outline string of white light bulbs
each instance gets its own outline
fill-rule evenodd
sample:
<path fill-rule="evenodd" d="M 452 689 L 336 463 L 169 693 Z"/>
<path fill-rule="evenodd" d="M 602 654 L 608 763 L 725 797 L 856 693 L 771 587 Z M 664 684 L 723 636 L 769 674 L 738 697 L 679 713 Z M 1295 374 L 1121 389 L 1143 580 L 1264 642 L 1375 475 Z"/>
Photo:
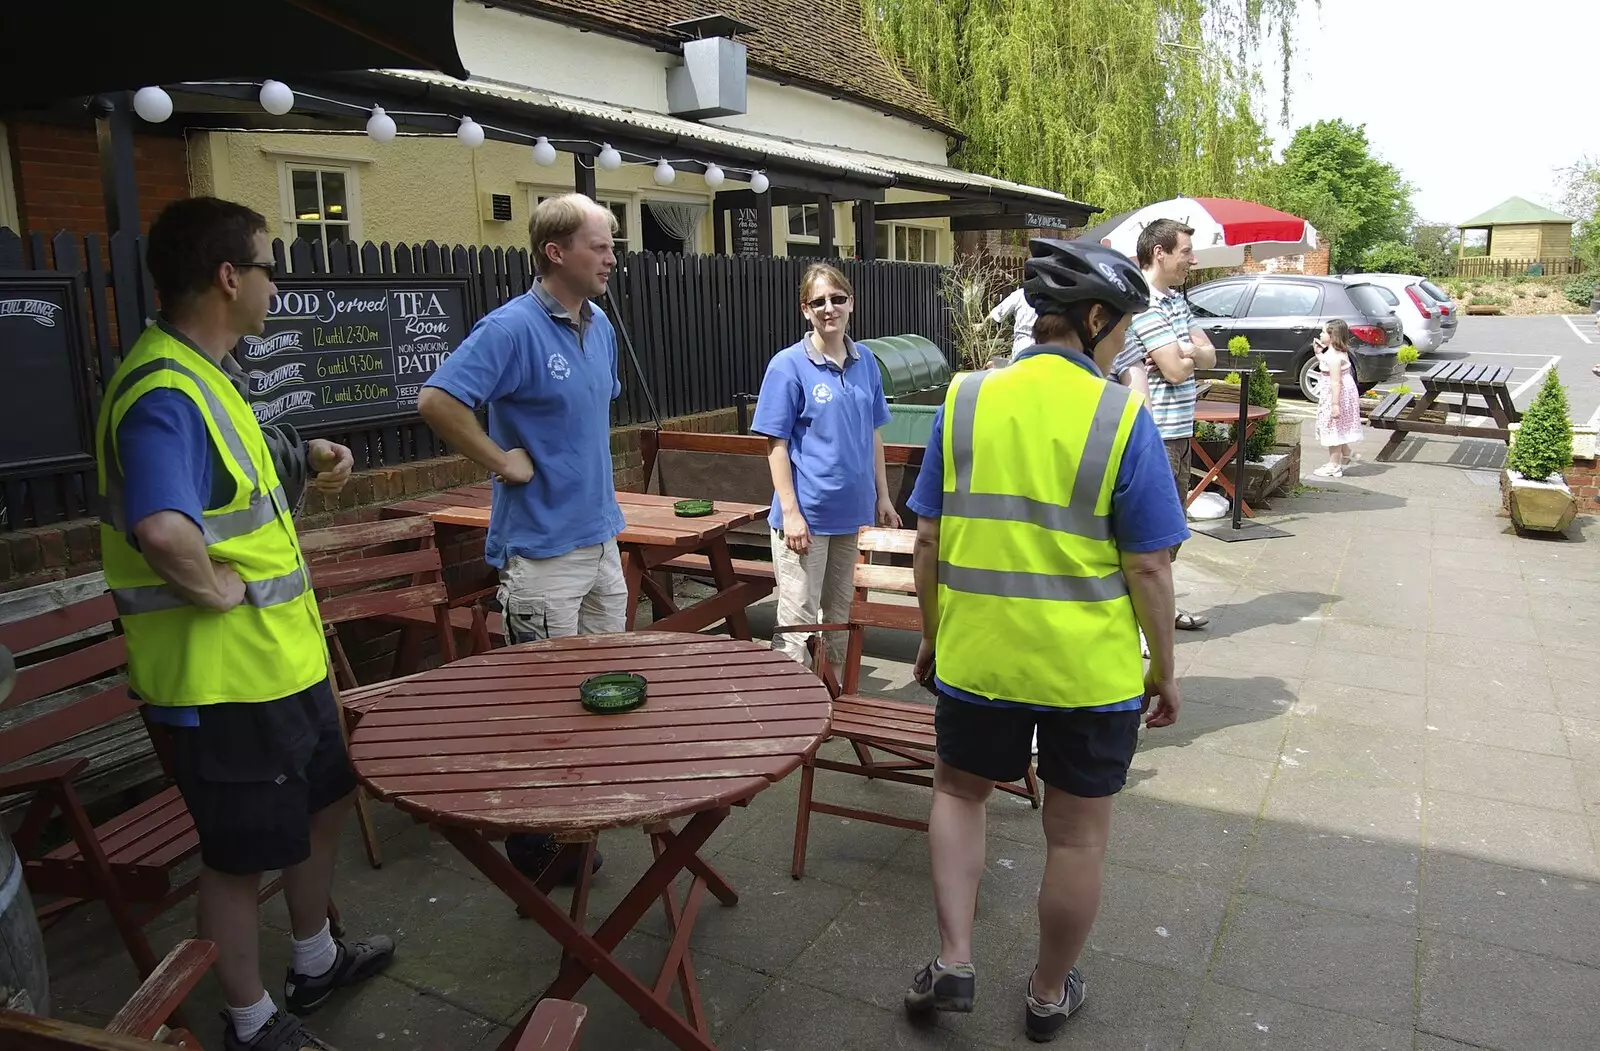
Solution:
<path fill-rule="evenodd" d="M 625 163 L 653 166 L 653 180 L 660 186 L 672 185 L 678 175 L 674 164 L 702 164 L 704 182 L 713 189 L 723 185 L 729 174 L 719 165 L 690 158 L 672 159 L 635 154 L 632 161 L 609 143 L 583 139 L 553 139 L 479 123 L 468 115 L 421 111 L 386 111 L 380 106 L 368 107 L 302 92 L 304 97 L 370 114 L 366 123 L 366 134 L 378 144 L 393 141 L 399 130 L 393 116 L 459 119 L 456 136 L 461 144 L 473 150 L 483 145 L 488 130 L 530 141 L 534 162 L 543 168 L 555 164 L 558 158 L 557 144 L 597 147 L 592 166 L 605 171 L 617 170 Z M 170 95 L 160 86 L 146 86 L 134 93 L 134 110 L 142 120 L 158 124 L 170 118 L 175 108 Z M 293 110 L 297 93 L 281 81 L 270 79 L 260 82 L 259 101 L 264 110 L 280 117 Z M 766 193 L 771 183 L 761 170 L 733 168 L 733 172 L 746 174 L 752 191 Z M 210 82 L 227 86 L 257 86 L 252 82 Z M 585 163 L 580 153 L 578 163 Z"/>

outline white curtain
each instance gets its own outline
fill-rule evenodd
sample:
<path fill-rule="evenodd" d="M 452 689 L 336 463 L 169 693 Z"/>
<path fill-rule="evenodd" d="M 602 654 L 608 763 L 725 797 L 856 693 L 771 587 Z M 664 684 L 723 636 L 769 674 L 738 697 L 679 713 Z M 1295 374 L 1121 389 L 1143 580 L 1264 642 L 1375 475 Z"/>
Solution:
<path fill-rule="evenodd" d="M 684 253 L 695 252 L 697 235 L 701 219 L 705 213 L 706 206 L 697 204 L 657 200 L 645 201 L 655 219 L 668 234 L 682 241 Z"/>

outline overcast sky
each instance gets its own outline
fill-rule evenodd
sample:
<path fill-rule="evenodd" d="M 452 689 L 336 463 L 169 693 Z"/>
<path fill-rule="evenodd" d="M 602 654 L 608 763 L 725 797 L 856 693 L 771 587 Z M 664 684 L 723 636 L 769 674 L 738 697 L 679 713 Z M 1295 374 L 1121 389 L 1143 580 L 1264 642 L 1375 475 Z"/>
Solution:
<path fill-rule="evenodd" d="M 1278 126 L 1282 92 L 1269 83 L 1268 113 L 1280 149 L 1299 125 L 1333 117 L 1364 125 L 1375 151 L 1399 168 L 1416 189 L 1414 200 L 1420 219 L 1454 224 L 1475 216 L 1515 194 L 1552 207 L 1557 205 L 1556 170 L 1586 155 L 1600 157 L 1600 0 L 1323 0 L 1320 13 L 1312 0 L 1300 0 L 1289 129 Z"/>

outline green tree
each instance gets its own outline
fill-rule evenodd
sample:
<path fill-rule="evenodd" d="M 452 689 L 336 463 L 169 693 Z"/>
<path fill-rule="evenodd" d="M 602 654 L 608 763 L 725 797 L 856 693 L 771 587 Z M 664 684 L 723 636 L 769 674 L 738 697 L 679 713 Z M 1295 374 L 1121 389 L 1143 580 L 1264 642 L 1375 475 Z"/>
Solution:
<path fill-rule="evenodd" d="M 1459 244 L 1459 233 L 1454 227 L 1442 224 L 1419 223 L 1412 229 L 1411 244 L 1422 264 L 1422 269 L 1416 272 L 1435 279 L 1451 275 Z"/>
<path fill-rule="evenodd" d="M 1572 463 L 1573 433 L 1565 389 L 1553 368 L 1547 375 L 1538 395 L 1523 417 L 1507 457 L 1507 466 L 1529 480 L 1542 481 L 1553 475 L 1559 475 Z"/>
<path fill-rule="evenodd" d="M 1292 53 L 1287 30 L 1299 0 L 875 0 L 862 6 L 867 29 L 932 93 L 967 136 L 955 160 L 971 170 L 1050 188 L 1115 212 L 1178 195 L 1239 195 L 1251 173 L 1270 161 L 1264 124 L 1251 107 L 1263 37 L 1275 32 L 1285 73 Z"/>
<path fill-rule="evenodd" d="M 1310 220 L 1331 246 L 1331 265 L 1336 272 L 1357 269 L 1366 250 L 1383 241 L 1407 242 L 1414 216 L 1410 200 L 1411 188 L 1397 168 L 1373 155 L 1364 127 L 1337 120 L 1322 120 L 1297 130 L 1281 161 L 1261 171 L 1254 181 L 1255 199 Z"/>
<path fill-rule="evenodd" d="M 1561 206 L 1566 214 L 1578 220 L 1573 232 L 1573 253 L 1591 268 L 1600 268 L 1600 159 L 1586 157 L 1560 172 Z"/>
<path fill-rule="evenodd" d="M 1423 261 L 1412 245 L 1397 241 L 1384 241 L 1370 247 L 1362 255 L 1359 268 L 1361 272 L 1374 273 L 1422 274 L 1424 270 Z"/>

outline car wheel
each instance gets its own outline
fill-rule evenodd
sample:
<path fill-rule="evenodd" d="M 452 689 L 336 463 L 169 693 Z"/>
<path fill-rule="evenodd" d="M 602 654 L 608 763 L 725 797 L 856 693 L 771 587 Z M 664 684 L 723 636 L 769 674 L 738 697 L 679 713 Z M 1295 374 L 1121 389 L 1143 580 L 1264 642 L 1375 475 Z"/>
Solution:
<path fill-rule="evenodd" d="M 1314 402 L 1319 401 L 1322 386 L 1325 381 L 1325 377 L 1318 367 L 1318 362 L 1314 355 L 1308 355 L 1302 362 L 1298 370 L 1298 384 L 1300 392 L 1306 400 Z"/>

